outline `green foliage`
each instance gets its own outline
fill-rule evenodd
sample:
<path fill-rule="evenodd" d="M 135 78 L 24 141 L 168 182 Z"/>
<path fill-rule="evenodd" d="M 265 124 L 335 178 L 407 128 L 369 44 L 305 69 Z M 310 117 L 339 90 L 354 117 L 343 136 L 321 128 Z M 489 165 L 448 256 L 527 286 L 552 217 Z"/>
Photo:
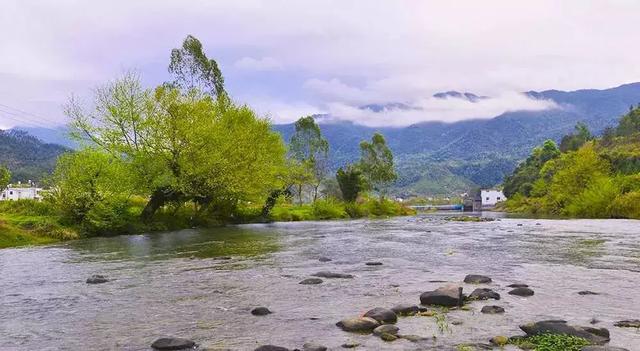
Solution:
<path fill-rule="evenodd" d="M 574 133 L 569 134 L 564 136 L 561 141 L 560 146 L 560 150 L 563 152 L 574 151 L 579 149 L 583 145 L 587 142 L 593 139 L 593 137 L 586 124 L 580 121 L 575 127 Z"/>
<path fill-rule="evenodd" d="M 516 168 L 512 175 L 505 177 L 503 192 L 509 198 L 513 196 L 517 193 L 527 196 L 530 194 L 534 187 L 535 182 L 541 177 L 541 170 L 547 161 L 557 158 L 561 153 L 554 141 L 550 140 L 546 140 L 541 147 L 534 148 L 530 156 Z"/>
<path fill-rule="evenodd" d="M 636 133 L 640 133 L 640 105 L 635 108 L 631 107 L 629 113 L 622 117 L 616 129 L 616 134 L 619 136 L 628 136 L 632 135 Z"/>
<path fill-rule="evenodd" d="M 201 42 L 195 37 L 188 35 L 183 42 L 182 47 L 172 50 L 169 68 L 169 72 L 173 74 L 175 79 L 172 84 L 184 90 L 196 90 L 208 92 L 213 96 L 217 96 L 219 100 L 228 98 L 224 86 L 224 79 L 216 61 L 213 59 L 208 59 L 203 50 Z"/>
<path fill-rule="evenodd" d="M 589 341 L 583 338 L 578 337 L 565 334 L 556 334 L 544 333 L 546 334 L 541 334 L 518 339 L 510 339 L 510 343 L 519 346 L 532 348 L 536 351 L 580 351 L 585 346 L 591 345 Z"/>
<path fill-rule="evenodd" d="M 0 191 L 4 190 L 8 185 L 10 181 L 11 177 L 11 173 L 5 166 L 1 165 L 0 166 Z"/>
<path fill-rule="evenodd" d="M 344 204 L 340 202 L 333 199 L 319 199 L 312 204 L 312 212 L 314 219 L 318 219 L 322 220 L 327 219 L 338 219 L 347 218 L 348 216 L 345 210 Z"/>
<path fill-rule="evenodd" d="M 353 202 L 357 199 L 359 194 L 364 190 L 366 186 L 361 171 L 357 166 L 353 165 L 349 165 L 345 169 L 339 168 L 336 174 L 336 179 L 339 185 L 343 200 L 347 202 Z"/>
<path fill-rule="evenodd" d="M 292 135 L 290 143 L 290 150 L 291 157 L 305 167 L 312 176 L 306 181 L 313 186 L 313 200 L 316 201 L 318 194 L 318 189 L 328 170 L 329 164 L 328 156 L 329 150 L 329 145 L 327 140 L 323 137 L 320 129 L 312 116 L 309 116 L 301 118 L 295 122 L 295 133 Z M 304 183 L 298 183 L 300 193 Z"/>
<path fill-rule="evenodd" d="M 368 185 L 374 190 L 378 192 L 384 197 L 389 186 L 398 178 L 394 167 L 393 154 L 387 145 L 383 135 L 379 133 L 375 133 L 372 137 L 371 142 L 363 141 L 360 143 L 361 157 L 359 162 L 359 166 Z"/>

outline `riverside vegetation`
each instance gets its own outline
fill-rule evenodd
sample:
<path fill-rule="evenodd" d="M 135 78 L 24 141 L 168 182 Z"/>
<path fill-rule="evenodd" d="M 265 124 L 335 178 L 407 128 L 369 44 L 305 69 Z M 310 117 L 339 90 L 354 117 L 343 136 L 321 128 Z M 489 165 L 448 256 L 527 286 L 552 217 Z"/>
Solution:
<path fill-rule="evenodd" d="M 508 211 L 533 214 L 589 218 L 621 218 L 640 219 L 640 106 L 630 108 L 627 114 L 622 117 L 615 128 L 610 127 L 605 129 L 601 137 L 595 138 L 583 124 L 577 124 L 575 132 L 562 138 L 559 148 L 553 141 L 548 140 L 541 146 L 534 149 L 529 157 L 517 167 L 513 174 L 506 178 L 504 184 L 504 193 L 509 199 L 504 206 Z"/>
<path fill-rule="evenodd" d="M 394 169 L 393 156 L 381 134 L 374 134 L 371 140 L 361 142 L 361 160 L 338 170 L 335 180 L 329 176 L 329 145 L 312 117 L 303 117 L 295 125 L 296 129 L 288 148 L 278 133 L 274 132 L 268 119 L 258 117 L 250 107 L 234 103 L 225 90 L 223 76 L 215 60 L 207 58 L 197 38 L 188 35 L 181 48 L 172 50 L 169 71 L 174 79 L 153 89 L 144 88 L 136 74 L 130 73 L 97 89 L 90 109 L 73 97 L 64 111 L 71 120 L 72 137 L 83 146 L 76 152 L 68 152 L 59 157 L 56 167 L 48 182 L 51 187 L 41 204 L 28 201 L 6 202 L 0 206 L 0 247 L 49 242 L 83 236 L 124 234 L 233 223 L 389 216 L 409 214 L 410 210 L 386 198 L 387 189 L 397 177 Z"/>

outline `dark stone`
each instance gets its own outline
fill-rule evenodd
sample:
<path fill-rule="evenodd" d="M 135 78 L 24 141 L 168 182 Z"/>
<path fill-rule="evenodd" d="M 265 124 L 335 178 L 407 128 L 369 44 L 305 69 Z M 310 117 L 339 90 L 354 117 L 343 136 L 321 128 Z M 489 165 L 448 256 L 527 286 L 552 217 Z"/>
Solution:
<path fill-rule="evenodd" d="M 379 307 L 375 307 L 377 308 L 372 309 L 365 313 L 364 317 L 372 318 L 376 320 L 382 324 L 393 324 L 397 322 L 397 316 L 394 311 Z"/>
<path fill-rule="evenodd" d="M 579 291 L 578 294 L 581 295 L 600 295 L 599 293 L 591 291 L 586 290 L 584 291 Z"/>
<path fill-rule="evenodd" d="M 258 307 L 251 310 L 251 314 L 255 316 L 264 316 L 272 313 L 268 308 L 264 307 Z"/>
<path fill-rule="evenodd" d="M 339 278 L 346 279 L 353 278 L 353 275 L 326 271 L 322 271 L 311 275 L 312 276 L 324 278 Z"/>
<path fill-rule="evenodd" d="M 328 349 L 327 347 L 319 344 L 311 343 L 305 343 L 303 346 L 303 347 L 302 351 L 327 351 Z"/>
<path fill-rule="evenodd" d="M 93 275 L 87 279 L 86 282 L 88 284 L 98 284 L 105 283 L 109 281 L 104 275 Z"/>
<path fill-rule="evenodd" d="M 515 288 L 526 288 L 530 287 L 526 284 L 518 283 L 513 283 L 515 284 L 511 284 L 506 287 Z"/>
<path fill-rule="evenodd" d="M 471 275 L 467 275 L 464 279 L 464 282 L 470 284 L 482 284 L 491 283 L 492 279 L 489 277 L 481 275 L 469 274 Z"/>
<path fill-rule="evenodd" d="M 636 319 L 632 320 L 625 320 L 619 321 L 614 323 L 614 326 L 620 327 L 635 328 L 640 328 L 640 320 Z"/>
<path fill-rule="evenodd" d="M 516 225 L 518 226 L 522 226 L 524 225 L 520 223 L 518 224 Z"/>
<path fill-rule="evenodd" d="M 180 350 L 191 349 L 195 347 L 195 342 L 187 339 L 177 338 L 160 338 L 152 343 L 151 347 L 156 350 Z"/>
<path fill-rule="evenodd" d="M 594 344 L 603 344 L 609 342 L 609 332 L 605 328 L 595 329 L 597 328 L 574 326 L 568 325 L 566 321 L 560 320 L 546 320 L 519 326 L 527 335 L 536 335 L 545 333 L 558 334 L 566 334 L 584 338 Z"/>
<path fill-rule="evenodd" d="M 306 285 L 314 285 L 323 283 L 323 280 L 319 278 L 308 278 L 301 281 L 300 280 L 299 284 Z"/>
<path fill-rule="evenodd" d="M 360 346 L 360 344 L 356 342 L 348 342 L 350 343 L 345 343 L 340 346 L 343 348 L 355 348 L 359 346 Z"/>
<path fill-rule="evenodd" d="M 254 351 L 288 351 L 290 350 L 284 347 L 271 345 L 264 345 L 255 349 Z"/>
<path fill-rule="evenodd" d="M 380 335 L 380 338 L 385 341 L 389 342 L 394 341 L 398 339 L 398 336 L 392 334 L 384 333 Z"/>
<path fill-rule="evenodd" d="M 534 295 L 534 291 L 532 289 L 526 288 L 516 288 L 508 292 L 508 294 L 513 295 L 525 297 Z"/>
<path fill-rule="evenodd" d="M 486 288 L 478 288 L 473 291 L 469 296 L 469 300 L 486 300 L 491 299 L 500 300 L 500 295 L 496 292 L 490 289 Z"/>
<path fill-rule="evenodd" d="M 318 261 L 323 262 L 327 262 L 332 261 L 332 259 L 324 256 L 322 256 L 318 258 Z"/>
<path fill-rule="evenodd" d="M 462 302 L 460 299 L 458 287 L 441 287 L 433 291 L 426 292 L 420 295 L 421 304 L 426 305 L 436 305 L 449 307 L 453 307 L 458 306 L 462 304 L 464 300 L 464 294 L 462 297 Z"/>
<path fill-rule="evenodd" d="M 505 309 L 499 306 L 489 305 L 482 307 L 481 312 L 487 314 L 500 314 L 505 312 Z"/>
<path fill-rule="evenodd" d="M 375 262 L 371 261 L 373 262 L 366 262 L 365 265 L 370 266 L 379 266 L 384 264 L 381 262 Z"/>
<path fill-rule="evenodd" d="M 630 351 L 627 349 L 618 347 L 606 346 L 586 346 L 581 349 L 581 351 Z"/>
<path fill-rule="evenodd" d="M 373 334 L 378 336 L 386 333 L 387 334 L 397 335 L 399 329 L 397 326 L 390 324 L 385 324 L 378 327 L 377 327 L 373 330 Z"/>
<path fill-rule="evenodd" d="M 419 307 L 415 305 L 407 304 L 399 304 L 395 306 L 390 309 L 397 315 L 402 316 L 409 316 L 417 314 L 419 311 Z"/>
<path fill-rule="evenodd" d="M 370 333 L 381 324 L 378 321 L 372 318 L 366 317 L 360 317 L 356 318 L 348 318 L 341 321 L 335 324 L 343 330 L 349 332 L 366 333 Z"/>

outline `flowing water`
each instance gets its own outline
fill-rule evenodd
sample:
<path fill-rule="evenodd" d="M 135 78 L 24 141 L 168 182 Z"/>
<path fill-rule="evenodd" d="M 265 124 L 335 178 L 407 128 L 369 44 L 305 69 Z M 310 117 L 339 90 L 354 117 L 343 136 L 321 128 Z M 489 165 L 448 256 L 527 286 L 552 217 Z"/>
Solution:
<path fill-rule="evenodd" d="M 156 234 L 87 239 L 54 246 L 0 250 L 0 350 L 147 350 L 156 337 L 171 336 L 190 338 L 209 350 L 251 350 L 265 343 L 300 349 L 304 342 L 317 342 L 336 350 L 347 341 L 361 343 L 359 350 L 443 350 L 464 342 L 485 342 L 494 335 L 521 335 L 518 324 L 544 319 L 564 319 L 574 324 L 589 325 L 593 318 L 611 331 L 612 345 L 640 351 L 640 331 L 612 326 L 616 320 L 640 318 L 640 222 L 623 220 L 564 220 L 504 219 L 491 222 L 448 222 L 439 214 L 383 220 L 336 221 L 247 225 L 207 230 L 189 230 Z M 398 323 L 401 334 L 414 334 L 428 338 L 417 343 L 402 339 L 389 344 L 376 337 L 343 332 L 334 324 L 341 319 L 360 315 L 372 307 L 390 307 L 398 303 L 419 303 L 419 294 L 446 284 L 438 281 L 458 283 L 469 273 L 486 274 L 494 279 L 488 286 L 502 294 L 501 301 L 473 302 L 471 311 L 451 311 L 443 331 L 433 317 L 402 317 Z M 297 284 L 319 270 L 353 274 L 354 279 L 326 279 L 319 285 Z M 508 295 L 507 285 L 518 282 L 527 283 L 536 291 L 534 296 L 525 298 Z M 478 312 L 484 304 L 497 304 L 507 309 L 504 315 L 486 315 Z M 93 274 L 103 274 L 113 280 L 105 284 L 89 285 L 84 281 Z M 256 306 L 268 306 L 274 313 L 265 317 L 252 316 L 250 310 Z M 601 295 L 577 295 L 580 290 L 593 290 Z M 382 266 L 366 266 L 365 261 L 381 261 Z M 320 255 L 332 258 L 330 262 L 318 262 Z M 463 284 L 468 294 L 475 287 Z"/>

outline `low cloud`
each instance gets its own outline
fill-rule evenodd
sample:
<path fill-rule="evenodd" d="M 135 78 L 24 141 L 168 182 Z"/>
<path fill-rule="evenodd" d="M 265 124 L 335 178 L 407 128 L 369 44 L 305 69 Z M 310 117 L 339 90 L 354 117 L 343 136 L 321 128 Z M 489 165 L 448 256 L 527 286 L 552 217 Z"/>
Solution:
<path fill-rule="evenodd" d="M 431 97 L 400 105 L 390 104 L 386 107 L 377 109 L 365 108 L 340 102 L 334 102 L 327 104 L 327 116 L 322 118 L 325 122 L 348 121 L 372 127 L 380 127 L 384 126 L 401 127 L 424 122 L 438 121 L 445 122 L 454 122 L 471 119 L 489 119 L 510 111 L 536 111 L 560 108 L 554 101 L 533 99 L 523 93 L 506 92 L 495 97 L 479 100 L 475 102 L 460 98 L 448 98 L 444 99 Z"/>

